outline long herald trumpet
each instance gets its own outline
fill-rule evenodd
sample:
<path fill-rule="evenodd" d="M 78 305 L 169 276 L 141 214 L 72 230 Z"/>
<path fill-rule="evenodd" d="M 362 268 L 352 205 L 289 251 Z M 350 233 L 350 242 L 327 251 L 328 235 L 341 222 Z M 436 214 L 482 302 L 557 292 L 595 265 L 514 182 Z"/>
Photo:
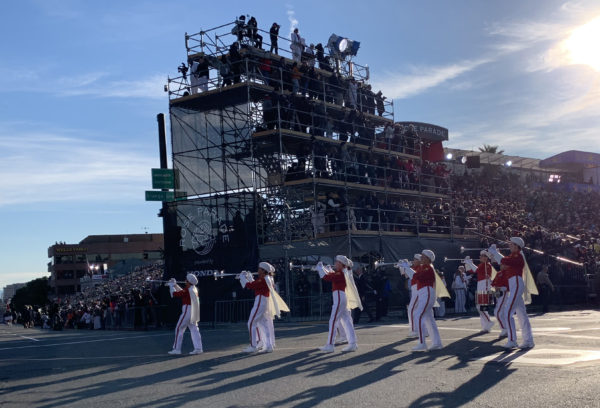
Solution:
<path fill-rule="evenodd" d="M 444 262 L 455 261 L 461 261 L 459 262 L 464 263 L 464 259 L 456 258 L 452 258 L 444 257 Z"/>
<path fill-rule="evenodd" d="M 225 273 L 224 270 L 220 270 L 222 271 L 215 271 L 213 274 L 214 280 L 218 280 L 220 278 L 231 276 L 232 276 L 236 279 L 239 279 L 240 273 Z M 252 275 L 258 275 L 258 273 L 257 272 L 253 272 Z"/>
<path fill-rule="evenodd" d="M 149 278 L 151 277 L 147 277 L 145 281 L 145 282 L 152 283 L 167 283 L 171 281 L 169 280 L 153 280 Z M 174 282 L 179 284 L 179 283 L 183 284 L 187 281 L 178 281 Z"/>
<path fill-rule="evenodd" d="M 486 250 L 489 248 L 466 248 L 463 246 L 460 247 L 460 252 L 461 254 L 465 252 L 466 251 L 477 251 Z"/>
<path fill-rule="evenodd" d="M 290 263 L 289 265 L 290 269 L 294 269 L 309 270 L 316 270 L 316 265 L 299 265 Z"/>
<path fill-rule="evenodd" d="M 397 268 L 399 266 L 398 262 L 387 262 L 389 263 L 383 262 L 375 262 L 374 264 L 375 268 L 383 267 L 388 266 L 393 266 Z"/>

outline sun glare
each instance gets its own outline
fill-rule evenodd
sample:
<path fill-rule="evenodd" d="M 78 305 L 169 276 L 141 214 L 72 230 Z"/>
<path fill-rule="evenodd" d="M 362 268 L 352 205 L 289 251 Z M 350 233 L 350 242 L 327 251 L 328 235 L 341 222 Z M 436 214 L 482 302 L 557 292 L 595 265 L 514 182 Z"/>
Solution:
<path fill-rule="evenodd" d="M 571 35 L 566 41 L 566 46 L 569 53 L 569 59 L 572 64 L 583 64 L 588 65 L 600 72 L 600 17 L 597 18 L 574 30 Z"/>

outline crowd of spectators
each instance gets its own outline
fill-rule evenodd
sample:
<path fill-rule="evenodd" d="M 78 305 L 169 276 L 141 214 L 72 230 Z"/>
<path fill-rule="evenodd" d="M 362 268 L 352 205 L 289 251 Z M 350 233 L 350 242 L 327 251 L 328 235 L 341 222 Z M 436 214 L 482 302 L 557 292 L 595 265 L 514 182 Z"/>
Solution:
<path fill-rule="evenodd" d="M 516 172 L 507 172 L 491 177 L 482 172 L 480 175 L 467 173 L 462 176 L 451 176 L 453 211 L 465 215 L 467 223 L 464 227 L 479 235 L 481 247 L 485 248 L 498 241 L 507 240 L 512 236 L 522 236 L 529 250 L 525 251 L 533 274 L 538 273 L 545 265 L 549 267 L 549 274 L 551 281 L 560 286 L 582 285 L 587 283 L 593 293 L 598 283 L 589 279 L 598 279 L 600 267 L 600 194 L 593 192 L 572 192 L 556 190 L 554 184 L 532 176 L 522 177 Z M 580 266 L 557 258 L 565 258 L 584 265 Z"/>
<path fill-rule="evenodd" d="M 158 290 L 161 285 L 148 281 L 161 279 L 163 272 L 163 262 L 159 261 L 142 266 L 135 267 L 130 273 L 110 279 L 104 279 L 97 281 L 88 280 L 89 285 L 77 294 L 57 296 L 45 305 L 25 306 L 23 311 L 12 310 L 9 304 L 5 317 L 11 313 L 11 324 L 22 324 L 26 328 L 37 326 L 44 328 L 59 330 L 66 329 L 109 329 L 134 328 L 145 329 L 151 326 L 158 327 L 162 325 L 160 308 L 164 303 Z"/>

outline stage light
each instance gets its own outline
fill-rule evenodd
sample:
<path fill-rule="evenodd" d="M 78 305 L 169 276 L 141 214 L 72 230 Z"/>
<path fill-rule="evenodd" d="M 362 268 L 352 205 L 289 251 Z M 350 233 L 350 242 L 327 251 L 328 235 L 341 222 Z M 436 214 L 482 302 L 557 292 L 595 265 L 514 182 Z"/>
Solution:
<path fill-rule="evenodd" d="M 447 160 L 451 160 L 453 158 L 453 154 L 452 153 L 448 153 L 446 156 L 446 157 Z"/>
<path fill-rule="evenodd" d="M 512 166 L 512 162 L 513 161 L 509 160 L 504 164 L 508 167 Z"/>
<path fill-rule="evenodd" d="M 340 59 L 344 59 L 348 56 L 355 56 L 357 53 L 360 46 L 360 42 L 351 40 L 347 38 L 332 34 L 329 38 L 327 45 L 330 51 L 330 55 L 336 58 Z"/>

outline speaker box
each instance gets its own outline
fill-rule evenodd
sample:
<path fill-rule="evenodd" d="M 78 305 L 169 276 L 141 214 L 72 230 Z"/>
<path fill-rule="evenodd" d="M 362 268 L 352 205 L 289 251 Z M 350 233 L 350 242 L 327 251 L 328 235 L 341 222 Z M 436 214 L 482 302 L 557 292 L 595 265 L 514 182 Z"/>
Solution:
<path fill-rule="evenodd" d="M 479 168 L 480 166 L 480 156 L 478 155 L 474 156 L 467 156 L 466 164 L 467 168 Z"/>

